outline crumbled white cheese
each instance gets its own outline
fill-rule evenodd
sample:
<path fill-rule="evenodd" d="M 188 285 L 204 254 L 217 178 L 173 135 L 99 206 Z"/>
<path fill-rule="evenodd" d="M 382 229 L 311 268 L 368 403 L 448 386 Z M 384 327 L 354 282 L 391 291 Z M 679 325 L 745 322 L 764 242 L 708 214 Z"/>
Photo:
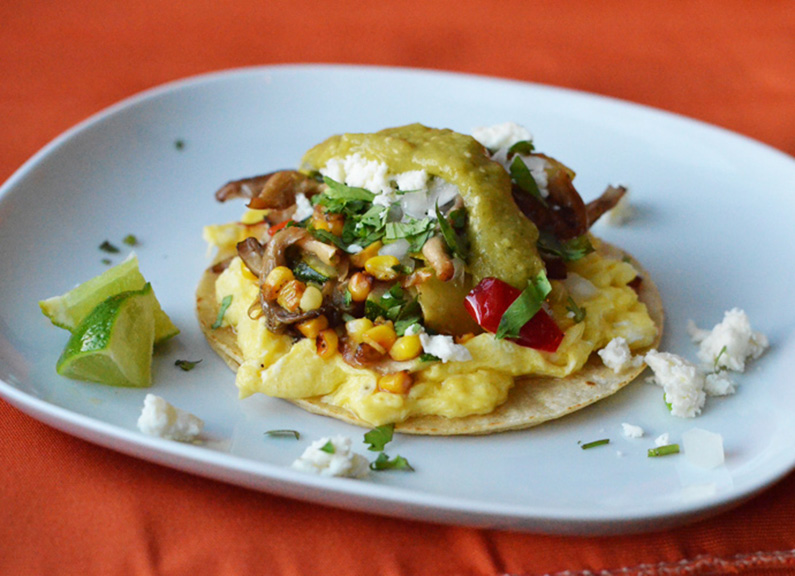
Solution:
<path fill-rule="evenodd" d="M 428 189 L 428 173 L 424 170 L 413 170 L 398 174 L 393 178 L 399 190 L 404 192 L 409 191 L 420 191 Z"/>
<path fill-rule="evenodd" d="M 589 280 L 573 272 L 569 272 L 563 282 L 570 295 L 577 301 L 589 300 L 599 293 L 599 289 Z"/>
<path fill-rule="evenodd" d="M 652 350 L 645 355 L 645 361 L 654 373 L 653 380 L 664 389 L 665 399 L 671 406 L 671 411 L 673 415 L 681 417 L 694 417 L 700 413 L 705 403 L 706 395 L 704 390 L 705 380 L 704 374 L 696 366 L 685 359 L 674 354 Z"/>
<path fill-rule="evenodd" d="M 325 167 L 320 169 L 321 174 L 349 186 L 364 188 L 378 195 L 394 193 L 388 174 L 388 168 L 385 163 L 366 159 L 357 152 L 344 158 L 330 158 Z"/>
<path fill-rule="evenodd" d="M 413 323 L 404 330 L 404 335 L 408 336 L 411 335 L 416 335 L 420 334 L 424 332 L 423 326 L 419 323 Z"/>
<path fill-rule="evenodd" d="M 445 363 L 449 361 L 467 361 L 472 360 L 472 356 L 468 349 L 462 345 L 454 343 L 453 337 L 446 335 L 430 335 L 424 332 L 419 334 L 422 347 L 425 353 L 435 356 Z"/>
<path fill-rule="evenodd" d="M 357 244 L 353 243 L 354 244 L 349 244 L 346 251 L 351 254 L 355 254 L 363 250 L 365 248 Z"/>
<path fill-rule="evenodd" d="M 472 132 L 472 136 L 485 147 L 491 150 L 497 150 L 503 148 L 508 148 L 517 142 L 532 140 L 532 135 L 525 127 L 513 122 L 507 122 L 499 124 L 475 128 Z"/>
<path fill-rule="evenodd" d="M 628 438 L 639 438 L 643 437 L 645 432 L 642 427 L 628 423 L 622 423 L 622 431 L 624 436 Z"/>
<path fill-rule="evenodd" d="M 718 370 L 722 368 L 744 373 L 746 361 L 750 358 L 755 359 L 759 357 L 769 345 L 767 337 L 763 334 L 752 330 L 747 314 L 738 307 L 725 312 L 722 322 L 713 327 L 711 331 L 699 329 L 692 321 L 688 322 L 687 329 L 694 343 L 699 344 L 698 356 L 706 370 Z"/>
<path fill-rule="evenodd" d="M 618 374 L 627 369 L 639 367 L 643 361 L 642 356 L 634 357 L 625 338 L 619 336 L 614 338 L 602 349 L 597 352 L 601 358 L 605 366 L 613 370 L 614 373 Z"/>
<path fill-rule="evenodd" d="M 734 394 L 736 390 L 736 385 L 728 376 L 726 372 L 720 371 L 721 372 L 709 373 L 705 376 L 705 385 L 704 389 L 708 396 L 724 396 Z"/>
<path fill-rule="evenodd" d="M 624 224 L 634 216 L 635 210 L 631 204 L 629 198 L 629 192 L 625 192 L 613 208 L 608 211 L 606 215 L 606 222 L 611 226 L 620 226 Z"/>
<path fill-rule="evenodd" d="M 656 447 L 666 446 L 670 444 L 670 436 L 668 432 L 666 432 L 659 435 L 654 441 Z"/>
<path fill-rule="evenodd" d="M 148 435 L 179 441 L 188 442 L 194 441 L 200 434 L 204 425 L 201 419 L 190 413 L 175 407 L 162 398 L 151 393 L 146 395 L 142 412 L 137 422 L 139 430 Z"/>
<path fill-rule="evenodd" d="M 312 443 L 292 465 L 294 469 L 322 476 L 361 478 L 368 474 L 369 468 L 367 459 L 351 451 L 352 442 L 350 438 L 339 435 L 334 437 L 324 437 Z"/>
<path fill-rule="evenodd" d="M 295 221 L 300 222 L 311 216 L 313 213 L 314 209 L 312 205 L 303 193 L 297 193 L 295 197 L 296 201 L 295 203 L 296 209 L 292 217 Z"/>
<path fill-rule="evenodd" d="M 698 428 L 694 428 L 683 433 L 682 436 L 683 448 L 686 458 L 695 465 L 705 468 L 714 468 L 723 464 L 725 458 L 723 444 L 723 440 L 722 435 Z"/>

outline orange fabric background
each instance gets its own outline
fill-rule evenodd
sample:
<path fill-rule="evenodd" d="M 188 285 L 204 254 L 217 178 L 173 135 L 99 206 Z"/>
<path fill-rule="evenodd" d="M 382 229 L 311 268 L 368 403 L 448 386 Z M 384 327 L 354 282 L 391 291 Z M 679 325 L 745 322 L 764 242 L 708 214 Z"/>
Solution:
<path fill-rule="evenodd" d="M 552 84 L 618 97 L 684 114 L 743 133 L 795 155 L 795 4 L 787 1 L 589 2 L 443 0 L 438 2 L 271 1 L 237 0 L 228 2 L 140 0 L 124 3 L 77 0 L 50 2 L 24 0 L 0 3 L 0 182 L 4 180 L 44 144 L 82 119 L 131 94 L 180 77 L 232 67 L 289 62 L 329 62 L 408 66 L 468 72 Z M 672 531 L 612 538 L 567 538 L 418 523 L 320 507 L 202 479 L 121 455 L 68 436 L 34 421 L 0 400 L 0 574 L 247 574 L 524 575 L 549 573 L 694 574 L 723 573 L 768 574 L 795 573 L 795 479 L 793 474 L 750 502 L 714 518 Z"/>

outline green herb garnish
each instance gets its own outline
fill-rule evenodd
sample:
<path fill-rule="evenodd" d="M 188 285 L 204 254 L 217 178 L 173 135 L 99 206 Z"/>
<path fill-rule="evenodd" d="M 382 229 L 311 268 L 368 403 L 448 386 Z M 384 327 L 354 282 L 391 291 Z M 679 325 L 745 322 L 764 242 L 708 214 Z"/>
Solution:
<path fill-rule="evenodd" d="M 298 440 L 300 439 L 300 435 L 298 431 L 285 429 L 278 429 L 276 430 L 270 430 L 263 433 L 267 436 L 274 437 L 290 437 Z"/>
<path fill-rule="evenodd" d="M 390 459 L 386 453 L 382 452 L 378 455 L 377 459 L 370 464 L 370 468 L 376 471 L 393 470 L 415 471 L 409 463 L 406 458 L 398 455 L 394 459 Z"/>
<path fill-rule="evenodd" d="M 331 454 L 335 454 L 336 450 L 335 446 L 334 445 L 331 440 L 329 440 L 319 449 L 322 451 Z"/>
<path fill-rule="evenodd" d="M 676 454 L 680 452 L 680 448 L 678 444 L 672 444 L 648 449 L 647 456 L 650 457 L 656 457 L 669 455 Z"/>
<path fill-rule="evenodd" d="M 721 368 L 724 368 L 719 365 L 719 361 L 722 356 L 727 352 L 727 347 L 728 346 L 724 345 L 719 352 L 719 353 L 715 358 L 713 371 L 716 372 L 720 371 Z"/>
<path fill-rule="evenodd" d="M 118 253 L 120 252 L 119 248 L 114 245 L 105 239 L 99 247 L 103 251 L 109 253 Z"/>
<path fill-rule="evenodd" d="M 179 359 L 175 361 L 175 366 L 179 367 L 182 371 L 190 371 L 196 367 L 196 365 L 202 361 L 201 359 L 194 361 Z"/>
<path fill-rule="evenodd" d="M 610 442 L 609 438 L 602 439 L 586 443 L 581 445 L 581 449 L 585 450 L 599 446 L 606 445 Z"/>
<path fill-rule="evenodd" d="M 528 281 L 528 285 L 503 314 L 495 334 L 497 339 L 518 337 L 521 328 L 539 311 L 544 300 L 551 290 L 551 284 L 542 270 L 535 278 Z"/>
<path fill-rule="evenodd" d="M 185 147 L 185 141 L 182 139 L 178 139 L 174 141 L 174 145 L 176 149 L 180 151 L 184 149 Z"/>
<path fill-rule="evenodd" d="M 572 317 L 575 323 L 580 323 L 585 319 L 586 313 L 586 309 L 582 307 L 578 306 L 571 296 L 569 296 L 567 305 L 566 309 L 572 313 Z"/>
<path fill-rule="evenodd" d="M 138 244 L 138 240 L 136 236 L 132 234 L 128 234 L 122 239 L 123 243 L 129 246 L 135 246 Z"/>
<path fill-rule="evenodd" d="M 444 240 L 453 256 L 456 256 L 465 261 L 468 255 L 468 250 L 465 242 L 460 238 L 451 224 L 444 216 L 440 210 L 437 202 L 435 209 L 437 219 Z"/>
<path fill-rule="evenodd" d="M 527 155 L 531 154 L 535 149 L 535 148 L 531 140 L 523 140 L 515 143 L 509 147 L 508 151 L 508 155 L 512 155 L 516 154 Z"/>
<path fill-rule="evenodd" d="M 215 329 L 221 327 L 223 320 L 225 314 L 232 302 L 232 295 L 226 295 L 223 299 L 219 308 L 217 316 L 215 321 L 210 328 Z"/>
<path fill-rule="evenodd" d="M 547 203 L 542 194 L 530 170 L 520 156 L 515 156 L 510 166 L 510 173 L 511 177 L 522 190 L 528 193 L 546 207 Z"/>
<path fill-rule="evenodd" d="M 384 229 L 384 236 L 383 238 L 385 243 L 393 242 L 399 239 L 405 239 L 409 244 L 409 252 L 419 252 L 427 240 L 433 235 L 434 229 L 434 222 L 429 218 L 425 218 L 421 220 L 411 219 L 406 221 L 398 222 L 387 222 Z"/>
<path fill-rule="evenodd" d="M 388 424 L 386 425 L 379 426 L 371 430 L 364 435 L 364 441 L 369 444 L 368 450 L 378 452 L 382 452 L 386 444 L 388 444 L 393 438 L 394 424 Z"/>
<path fill-rule="evenodd" d="M 112 264 L 112 262 L 111 260 L 107 258 L 103 258 L 101 261 L 102 264 L 108 265 Z"/>
<path fill-rule="evenodd" d="M 577 261 L 595 250 L 587 234 L 564 241 L 557 239 L 554 235 L 544 232 L 539 234 L 538 247 L 540 251 L 546 254 L 560 258 L 565 261 Z"/>
<path fill-rule="evenodd" d="M 441 360 L 440 358 L 434 355 L 427 353 L 421 353 L 419 357 L 420 362 L 437 362 Z"/>

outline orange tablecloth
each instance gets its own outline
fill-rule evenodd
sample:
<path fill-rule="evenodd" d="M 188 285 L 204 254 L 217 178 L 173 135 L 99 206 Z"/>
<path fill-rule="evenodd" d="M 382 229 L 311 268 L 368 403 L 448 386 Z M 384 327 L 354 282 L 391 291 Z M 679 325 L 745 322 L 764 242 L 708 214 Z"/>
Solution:
<path fill-rule="evenodd" d="M 670 110 L 729 128 L 795 155 L 795 5 L 788 1 L 590 2 L 444 0 L 439 2 L 270 1 L 236 0 L 228 2 L 139 0 L 125 3 L 88 0 L 32 1 L 0 2 L 0 182 L 53 137 L 93 113 L 138 91 L 184 76 L 232 67 L 289 62 L 333 62 L 409 66 L 468 72 L 546 83 L 614 96 Z M 321 507 L 206 480 L 127 457 L 68 436 L 35 421 L 0 401 L 0 574 L 325 574 L 454 575 L 795 573 L 795 478 L 793 474 L 750 502 L 710 520 L 666 532 L 610 538 L 557 537 L 418 523 Z"/>

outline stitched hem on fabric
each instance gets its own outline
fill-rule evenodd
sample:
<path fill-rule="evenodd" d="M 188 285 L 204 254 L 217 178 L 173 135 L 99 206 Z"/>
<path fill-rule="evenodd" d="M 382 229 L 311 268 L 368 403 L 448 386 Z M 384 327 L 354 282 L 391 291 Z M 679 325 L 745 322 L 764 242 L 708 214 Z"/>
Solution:
<path fill-rule="evenodd" d="M 599 570 L 585 570 L 575 571 L 569 570 L 546 574 L 546 576 L 685 576 L 709 574 L 721 574 L 725 573 L 740 574 L 747 570 L 762 569 L 773 569 L 789 567 L 795 567 L 795 550 L 788 551 L 760 552 L 748 554 L 741 554 L 728 558 L 718 558 L 708 555 L 701 555 L 691 559 L 686 559 L 676 562 L 663 562 L 656 564 L 643 564 L 633 567 Z"/>

